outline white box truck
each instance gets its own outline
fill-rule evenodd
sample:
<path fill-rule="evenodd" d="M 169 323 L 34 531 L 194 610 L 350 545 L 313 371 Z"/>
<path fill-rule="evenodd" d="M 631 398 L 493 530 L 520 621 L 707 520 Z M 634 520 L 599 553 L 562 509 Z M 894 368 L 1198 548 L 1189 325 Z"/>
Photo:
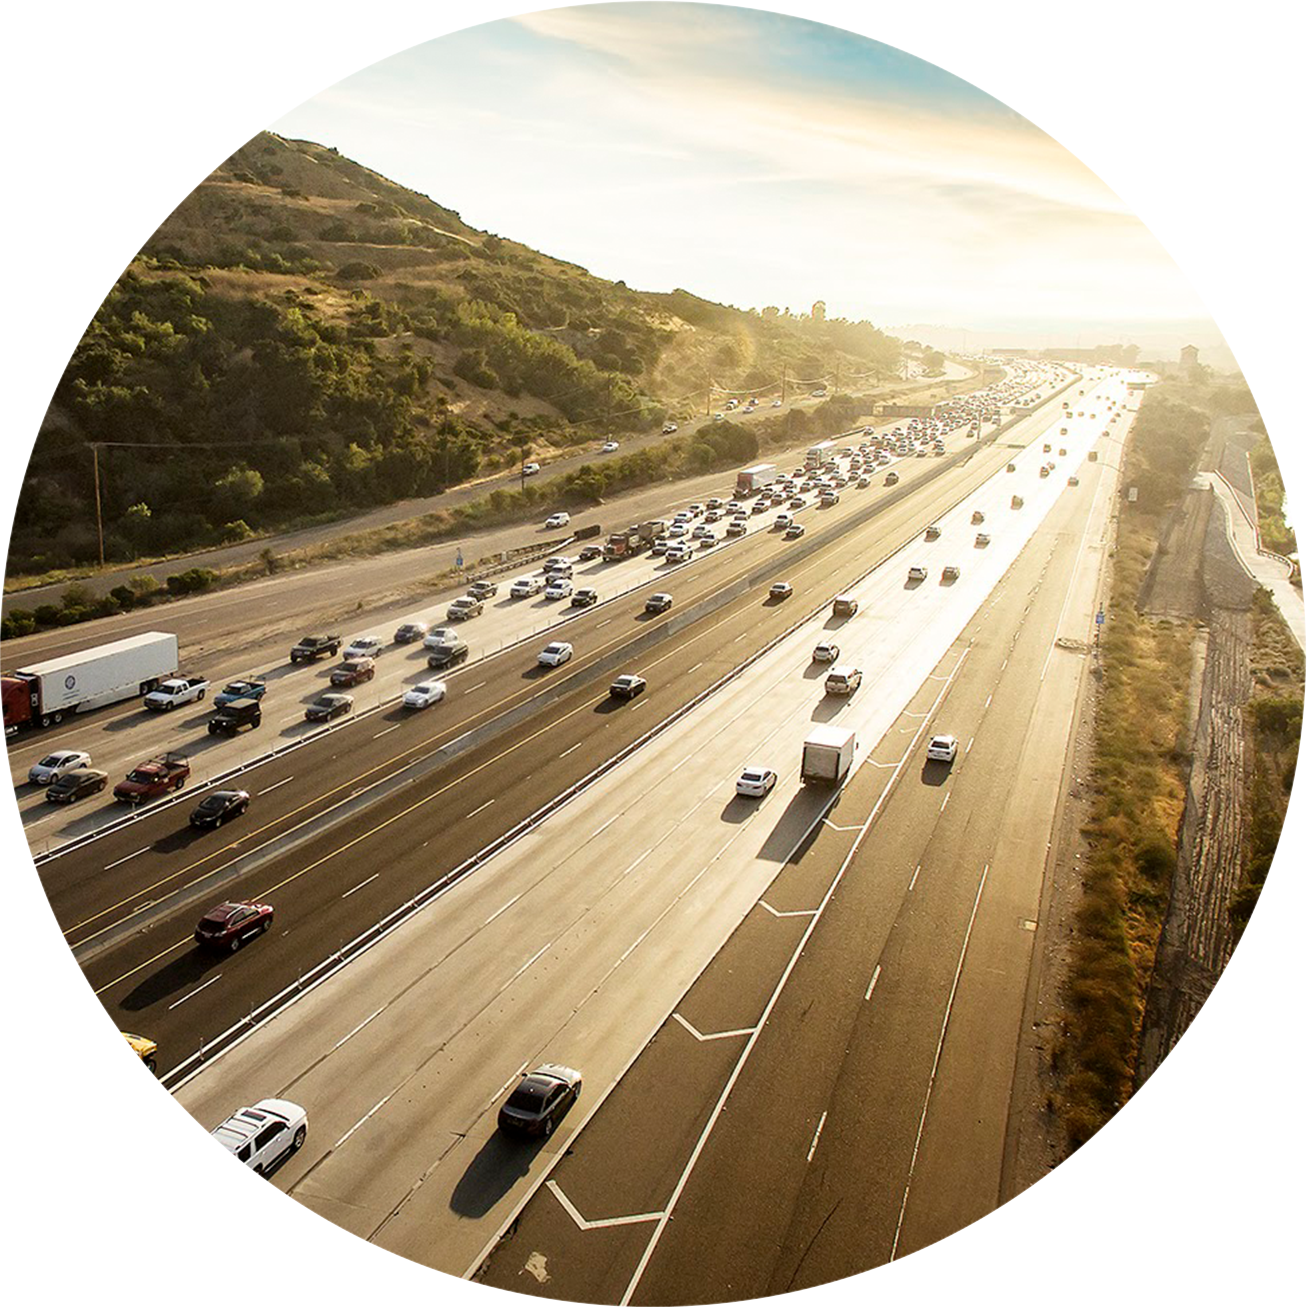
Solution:
<path fill-rule="evenodd" d="M 801 780 L 806 784 L 834 785 L 840 783 L 849 772 L 856 747 L 856 736 L 853 730 L 836 726 L 822 725 L 814 728 L 804 741 L 801 765 Z"/>
<path fill-rule="evenodd" d="M 162 680 L 177 670 L 179 660 L 177 636 L 168 633 L 148 632 L 24 668 L 2 678 L 0 686 L 6 735 L 26 726 L 48 726 L 63 721 L 63 717 L 152 692 Z"/>
<path fill-rule="evenodd" d="M 757 492 L 777 479 L 777 469 L 775 465 L 763 463 L 737 472 L 736 497 L 746 497 Z"/>

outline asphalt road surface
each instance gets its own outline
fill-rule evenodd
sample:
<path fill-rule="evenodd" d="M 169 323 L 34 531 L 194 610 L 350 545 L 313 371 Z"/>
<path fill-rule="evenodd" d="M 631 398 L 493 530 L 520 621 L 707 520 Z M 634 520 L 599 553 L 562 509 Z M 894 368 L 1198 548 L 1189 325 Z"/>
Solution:
<path fill-rule="evenodd" d="M 1018 456 L 1016 474 L 997 471 L 962 504 L 918 502 L 944 523 L 942 540 L 963 539 L 977 505 L 1008 513 L 987 549 L 974 546 L 955 584 L 905 585 L 904 551 L 856 583 L 863 610 L 838 632 L 868 676 L 851 702 L 824 697 L 810 655 L 814 639 L 833 630 L 824 601 L 846 582 L 837 567 L 876 562 L 860 531 L 847 531 L 793 568 L 798 594 L 823 594 L 821 606 L 773 644 L 765 622 L 781 608 L 745 591 L 739 614 L 723 609 L 705 629 L 687 628 L 669 660 L 668 680 L 703 670 L 732 677 L 703 705 L 668 727 L 479 869 L 387 935 L 346 970 L 252 1033 L 178 1091 L 183 1103 L 205 1123 L 226 1113 L 234 1099 L 278 1093 L 307 1103 L 315 1123 L 309 1142 L 274 1181 L 345 1227 L 414 1259 L 463 1273 L 470 1272 L 692 985 L 765 895 L 775 921 L 815 920 L 813 901 L 776 905 L 771 888 L 810 840 L 829 798 L 797 784 L 798 745 L 814 719 L 856 724 L 864 749 L 875 751 L 921 692 L 924 677 L 960 677 L 967 663 L 945 661 L 970 621 L 1011 601 L 994 595 L 1039 523 L 1091 488 L 1037 475 L 1037 445 Z M 652 696 L 612 712 L 589 689 L 589 702 L 559 700 L 560 721 L 516 750 L 526 775 L 510 778 L 501 759 L 458 795 L 416 791 L 403 813 L 365 812 L 366 831 L 333 831 L 330 850 L 294 859 L 266 893 L 292 894 L 290 926 L 277 932 L 196 975 L 189 962 L 160 985 L 157 969 L 181 962 L 185 938 L 143 961 L 132 977 L 107 976 L 98 986 L 111 1010 L 138 990 L 134 1012 L 201 1008 L 208 994 L 239 987 L 313 933 L 329 908 L 295 917 L 297 897 L 363 895 L 414 866 L 429 876 L 438 869 L 428 835 L 446 840 L 536 783 L 557 794 L 568 759 L 594 746 L 592 729 L 573 745 L 563 723 L 586 714 L 629 720 L 654 708 Z M 558 1134 L 542 1147 L 510 1145 L 493 1131 L 493 1110 L 522 1066 L 545 1057 L 585 1068 L 587 1091 Z M 775 757 L 782 780 L 762 805 L 734 797 L 734 780 L 744 763 Z M 975 876 L 963 941 L 978 928 L 985 838 L 974 849 L 965 827 L 953 836 Z M 1077 425 L 1058 471 L 1078 467 L 1099 432 Z M 939 878 L 940 941 L 953 937 L 954 878 Z M 916 995 L 915 1041 L 931 1029 L 936 1007 Z M 1027 672 L 1009 682 L 1028 701 L 1035 681 Z M 1015 486 L 1026 493 L 1024 510 L 1002 508 Z M 741 668 L 736 643 L 753 644 L 758 655 Z M 996 757 L 1012 757 L 1007 741 L 992 743 Z"/>

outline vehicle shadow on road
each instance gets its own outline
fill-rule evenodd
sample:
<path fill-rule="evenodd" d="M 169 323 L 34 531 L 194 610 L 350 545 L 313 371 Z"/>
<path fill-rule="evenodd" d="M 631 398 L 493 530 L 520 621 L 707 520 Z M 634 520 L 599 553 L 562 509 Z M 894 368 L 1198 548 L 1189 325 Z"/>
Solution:
<path fill-rule="evenodd" d="M 150 1297 L 156 1287 L 193 1259 L 222 1223 L 231 1217 L 231 1208 L 241 1200 L 225 1193 L 211 1193 L 197 1180 L 182 1190 L 171 1205 L 150 1222 L 73 1301 L 75 1307 L 118 1307 Z"/>
<path fill-rule="evenodd" d="M 138 1012 L 146 1009 L 204 978 L 205 974 L 226 959 L 223 955 L 207 952 L 197 947 L 176 958 L 158 971 L 147 977 L 122 1000 L 121 1006 L 124 1011 Z"/>
<path fill-rule="evenodd" d="M 815 722 L 825 723 L 834 720 L 848 705 L 852 696 L 832 696 L 827 694 L 820 700 L 815 705 L 810 719 Z"/>
<path fill-rule="evenodd" d="M 529 1171 L 533 1161 L 545 1142 L 544 1138 L 513 1140 L 496 1131 L 486 1142 L 456 1184 L 450 1199 L 450 1208 L 459 1215 L 470 1218 L 483 1218 Z"/>
<path fill-rule="evenodd" d="M 781 863 L 800 858 L 814 839 L 821 828 L 821 823 L 816 823 L 811 831 L 807 831 L 822 804 L 829 799 L 829 791 L 815 792 L 805 788 L 794 795 L 774 823 L 757 856 L 760 860 Z M 772 814 L 768 813 L 767 818 L 772 820 Z"/>
<path fill-rule="evenodd" d="M 922 784 L 937 787 L 944 785 L 949 778 L 952 768 L 952 764 L 934 760 L 927 760 L 922 764 L 921 777 Z"/>

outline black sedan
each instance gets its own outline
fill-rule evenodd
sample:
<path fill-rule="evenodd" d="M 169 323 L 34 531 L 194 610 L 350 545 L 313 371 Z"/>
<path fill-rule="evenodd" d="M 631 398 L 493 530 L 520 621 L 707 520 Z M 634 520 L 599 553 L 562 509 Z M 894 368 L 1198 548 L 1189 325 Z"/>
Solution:
<path fill-rule="evenodd" d="M 305 711 L 305 720 L 311 722 L 324 722 L 346 714 L 353 708 L 353 696 L 342 694 L 327 693 L 319 696 Z"/>
<path fill-rule="evenodd" d="M 507 1133 L 549 1136 L 570 1107 L 579 1097 L 582 1085 L 582 1073 L 571 1068 L 555 1064 L 544 1064 L 523 1077 L 520 1083 L 501 1107 L 498 1116 L 498 1129 Z"/>
<path fill-rule="evenodd" d="M 248 809 L 251 797 L 248 791 L 239 790 L 217 790 L 207 795 L 190 814 L 189 821 L 192 826 L 203 828 L 215 828 L 222 825 L 228 818 L 241 815 Z"/>
<path fill-rule="evenodd" d="M 45 791 L 46 802 L 57 803 L 69 803 L 91 794 L 99 793 L 106 788 L 108 777 L 106 772 L 88 768 L 79 768 L 63 774 L 55 779 Z"/>

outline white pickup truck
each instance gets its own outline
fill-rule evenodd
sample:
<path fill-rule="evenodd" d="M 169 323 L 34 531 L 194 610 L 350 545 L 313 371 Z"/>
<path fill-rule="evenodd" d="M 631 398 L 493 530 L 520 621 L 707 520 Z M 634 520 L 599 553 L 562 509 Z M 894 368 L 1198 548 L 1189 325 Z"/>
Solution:
<path fill-rule="evenodd" d="M 162 681 L 156 689 L 145 696 L 144 704 L 147 709 L 157 711 L 165 711 L 174 709 L 180 705 L 203 700 L 209 686 L 207 679 L 199 677 L 174 677 Z"/>

